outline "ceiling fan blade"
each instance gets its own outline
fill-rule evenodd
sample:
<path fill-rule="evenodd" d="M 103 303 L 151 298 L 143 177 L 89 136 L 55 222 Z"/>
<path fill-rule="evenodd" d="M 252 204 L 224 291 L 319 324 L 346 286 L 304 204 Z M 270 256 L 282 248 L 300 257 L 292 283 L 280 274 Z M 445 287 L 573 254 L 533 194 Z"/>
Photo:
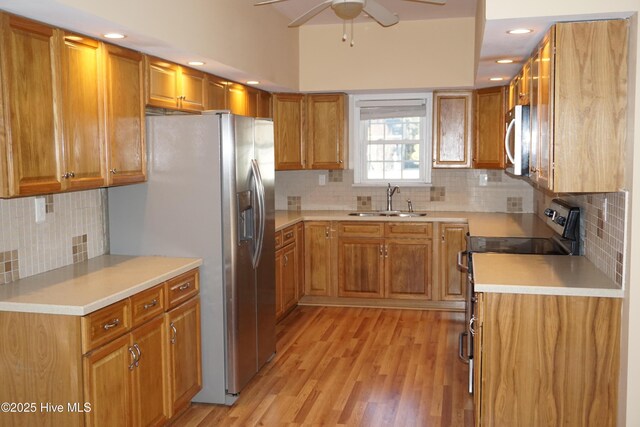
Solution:
<path fill-rule="evenodd" d="M 288 0 L 267 0 L 265 1 L 261 1 L 254 4 L 254 6 L 257 6 L 271 4 L 286 1 Z"/>
<path fill-rule="evenodd" d="M 396 24 L 399 20 L 397 16 L 392 13 L 387 9 L 374 0 L 367 0 L 363 9 L 365 13 L 366 13 L 375 20 L 382 26 L 387 27 Z"/>
<path fill-rule="evenodd" d="M 321 12 L 331 6 L 333 0 L 326 0 L 319 4 L 302 15 L 297 18 L 288 25 L 290 27 L 296 27 L 302 25 Z"/>
<path fill-rule="evenodd" d="M 445 5 L 447 0 L 407 0 L 405 1 L 410 1 L 424 3 L 434 4 L 439 5 Z"/>

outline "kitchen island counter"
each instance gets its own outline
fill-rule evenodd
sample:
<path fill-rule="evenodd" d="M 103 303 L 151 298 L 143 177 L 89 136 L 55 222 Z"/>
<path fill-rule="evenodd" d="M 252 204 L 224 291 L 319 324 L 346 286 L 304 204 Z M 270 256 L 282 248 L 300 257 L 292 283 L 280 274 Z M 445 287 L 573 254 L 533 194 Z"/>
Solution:
<path fill-rule="evenodd" d="M 177 258 L 150 256 L 103 255 L 88 260 L 15 281 L 0 287 L 0 311 L 24 312 L 83 316 L 159 284 L 171 278 L 198 267 L 202 264 L 202 260 L 197 258 Z"/>

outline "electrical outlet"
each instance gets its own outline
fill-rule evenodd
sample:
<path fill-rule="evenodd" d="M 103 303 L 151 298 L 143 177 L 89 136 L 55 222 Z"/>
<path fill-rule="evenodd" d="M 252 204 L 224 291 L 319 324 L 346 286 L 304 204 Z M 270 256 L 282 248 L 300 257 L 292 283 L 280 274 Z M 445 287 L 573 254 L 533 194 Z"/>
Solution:
<path fill-rule="evenodd" d="M 326 185 L 326 176 L 325 174 L 321 174 L 320 173 L 318 182 L 320 186 L 322 186 Z"/>
<path fill-rule="evenodd" d="M 45 221 L 46 215 L 46 201 L 45 197 L 36 197 L 35 200 L 35 222 L 38 223 L 42 223 Z"/>
<path fill-rule="evenodd" d="M 487 186 L 488 184 L 488 175 L 485 173 L 483 173 L 479 175 L 479 185 L 482 186 Z"/>

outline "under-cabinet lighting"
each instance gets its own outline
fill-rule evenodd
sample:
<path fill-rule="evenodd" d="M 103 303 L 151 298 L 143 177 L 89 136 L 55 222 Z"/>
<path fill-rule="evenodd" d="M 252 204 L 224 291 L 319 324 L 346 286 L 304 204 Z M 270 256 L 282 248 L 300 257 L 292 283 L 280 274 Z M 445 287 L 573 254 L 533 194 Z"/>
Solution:
<path fill-rule="evenodd" d="M 250 80 L 245 83 L 251 85 L 256 85 L 260 83 L 259 81 L 254 80 Z"/>
<path fill-rule="evenodd" d="M 513 29 L 506 32 L 509 34 L 517 35 L 520 34 L 527 34 L 532 32 L 534 31 L 532 29 L 520 28 L 517 29 Z"/>
<path fill-rule="evenodd" d="M 188 65 L 196 66 L 200 66 L 205 65 L 205 63 L 201 61 L 190 61 L 189 60 Z"/>
<path fill-rule="evenodd" d="M 103 35 L 105 38 L 112 39 L 122 39 L 126 37 L 125 35 L 118 33 L 107 33 Z"/>
<path fill-rule="evenodd" d="M 510 64 L 514 62 L 514 60 L 512 59 L 500 59 L 495 61 L 497 62 L 495 63 L 502 64 Z"/>
<path fill-rule="evenodd" d="M 502 81 L 505 79 L 502 77 L 493 77 L 488 80 L 492 81 Z"/>
<path fill-rule="evenodd" d="M 65 36 L 65 40 L 72 41 L 82 41 L 83 39 L 83 38 L 79 36 L 69 35 L 67 36 Z"/>

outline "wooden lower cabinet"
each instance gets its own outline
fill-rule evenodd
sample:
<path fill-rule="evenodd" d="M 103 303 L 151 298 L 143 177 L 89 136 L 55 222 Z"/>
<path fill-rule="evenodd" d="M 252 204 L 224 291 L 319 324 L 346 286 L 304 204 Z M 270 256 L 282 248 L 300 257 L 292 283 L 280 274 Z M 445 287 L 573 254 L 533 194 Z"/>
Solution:
<path fill-rule="evenodd" d="M 332 265 L 332 223 L 328 221 L 310 221 L 304 223 L 304 251 L 305 255 L 304 266 L 305 294 L 317 296 L 327 296 L 331 295 Z"/>
<path fill-rule="evenodd" d="M 276 319 L 280 319 L 296 306 L 300 297 L 304 293 L 301 289 L 303 286 L 302 248 L 304 244 L 303 235 L 303 224 L 300 223 L 286 228 L 284 230 L 276 232 L 276 304 Z"/>
<path fill-rule="evenodd" d="M 441 223 L 439 226 L 440 237 L 439 252 L 439 296 L 441 300 L 450 301 L 464 301 L 466 296 L 466 288 L 467 280 L 466 273 L 460 270 L 457 265 L 457 257 L 459 252 L 466 250 L 466 236 L 468 232 L 468 224 L 462 223 Z"/>
<path fill-rule="evenodd" d="M 478 295 L 474 358 L 476 373 L 474 388 L 476 426 L 509 426 L 524 425 L 547 426 L 571 425 L 616 426 L 620 335 L 621 299 L 609 298 L 483 293 Z"/>
<path fill-rule="evenodd" d="M 345 297 L 373 297 L 380 298 L 384 296 L 384 239 L 376 238 L 344 238 L 340 237 L 338 245 L 338 296 Z"/>
<path fill-rule="evenodd" d="M 387 239 L 385 246 L 385 297 L 390 298 L 431 300 L 433 245 L 431 239 L 425 240 L 399 239 Z"/>

